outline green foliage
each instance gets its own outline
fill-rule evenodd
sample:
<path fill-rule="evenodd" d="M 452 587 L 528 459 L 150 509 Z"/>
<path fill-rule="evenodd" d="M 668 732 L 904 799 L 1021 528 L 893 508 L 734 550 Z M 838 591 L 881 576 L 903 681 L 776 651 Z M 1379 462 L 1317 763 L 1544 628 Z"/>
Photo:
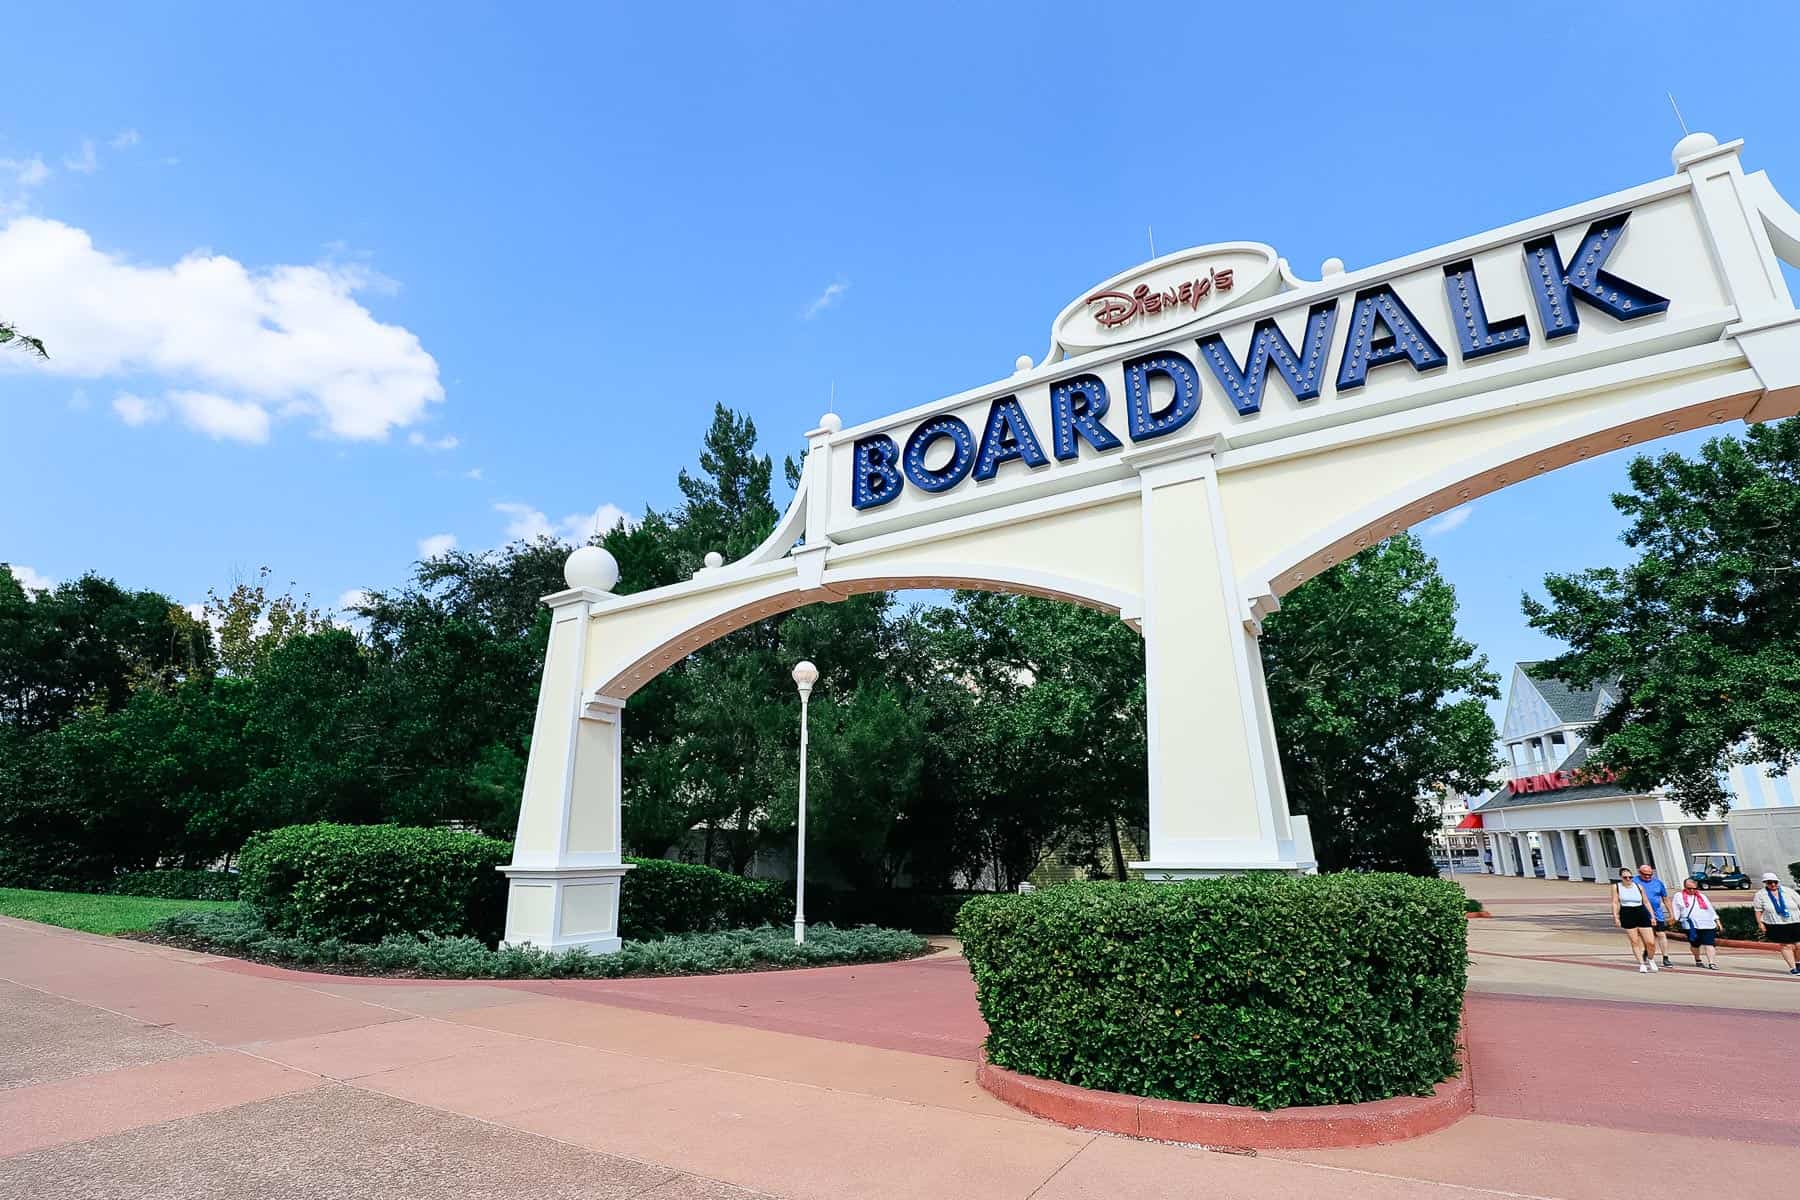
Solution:
<path fill-rule="evenodd" d="M 792 921 L 792 898 L 774 883 L 752 880 L 704 866 L 658 859 L 626 858 L 636 868 L 627 875 L 620 895 L 620 935 L 631 940 Z"/>
<path fill-rule="evenodd" d="M 1327 869 L 1398 870 L 1434 876 L 1428 840 L 1438 818 L 1424 798 L 1437 785 L 1468 792 L 1483 790 L 1496 763 L 1494 726 L 1481 701 L 1498 696 L 1498 678 L 1455 629 L 1456 596 L 1416 537 L 1408 534 L 1388 539 L 1308 581 L 1283 598 L 1281 609 L 1267 619 L 1263 641 L 1264 667 L 1290 805 L 1310 817 L 1320 865 Z"/>
<path fill-rule="evenodd" d="M 237 904 L 198 900 L 153 898 L 0 887 L 0 915 L 99 934 L 108 935 L 145 930 L 164 918 L 202 910 L 235 910 Z"/>
<path fill-rule="evenodd" d="M 627 941 L 618 953 L 598 957 L 576 949 L 556 955 L 528 947 L 495 950 L 468 936 L 392 935 L 370 945 L 335 939 L 312 940 L 272 933 L 252 910 L 245 907 L 214 912 L 178 914 L 156 925 L 156 934 L 184 944 L 287 966 L 334 967 L 358 972 L 441 978 L 613 978 L 629 976 L 705 974 L 734 971 L 892 961 L 924 953 L 926 942 L 911 933 L 872 927 L 837 929 L 827 925 L 808 927 L 806 943 L 794 945 L 791 930 L 772 927 L 677 935 L 646 941 Z"/>
<path fill-rule="evenodd" d="M 990 894 L 981 892 L 936 892 L 919 889 L 893 889 L 861 890 L 826 888 L 808 885 L 806 901 L 809 918 L 842 926 L 868 924 L 903 929 L 922 934 L 950 934 L 955 927 L 956 916 L 964 904 L 974 896 Z"/>
<path fill-rule="evenodd" d="M 164 898 L 168 899 L 236 902 L 239 898 L 239 877 L 229 872 L 199 869 L 165 868 L 124 873 L 112 882 L 109 892 L 114 895 Z"/>
<path fill-rule="evenodd" d="M 353 826 L 321 823 L 276 829 L 255 835 L 246 843 L 239 862 L 242 898 L 276 934 L 314 941 L 333 939 L 366 944 L 394 934 L 468 935 L 497 942 L 504 915 L 505 879 L 496 868 L 511 860 L 510 844 L 478 835 L 447 830 L 380 825 Z"/>
<path fill-rule="evenodd" d="M 990 1031 L 986 1053 L 1000 1067 L 1085 1087 L 1159 1098 L 1271 1108 L 1368 1101 L 1404 1094 L 1425 1094 L 1456 1070 L 1456 1046 L 1467 967 L 1463 892 L 1450 881 L 1395 875 L 1346 873 L 1318 877 L 1248 876 L 1179 884 L 1070 883 L 1027 894 L 979 897 L 964 905 L 956 924 Z"/>
<path fill-rule="evenodd" d="M 46 360 L 50 357 L 45 344 L 41 339 L 22 333 L 10 322 L 0 321 L 0 349 L 18 348 L 41 359 Z"/>
<path fill-rule="evenodd" d="M 1720 921 L 1720 935 L 1732 939 L 1755 941 L 1765 940 L 1756 923 L 1754 913 L 1750 906 L 1724 905 L 1716 905 L 1715 909 Z"/>
<path fill-rule="evenodd" d="M 1713 438 L 1692 459 L 1676 454 L 1636 458 L 1629 469 L 1633 492 L 1614 495 L 1612 504 L 1632 521 L 1622 539 L 1639 554 L 1629 566 L 1545 577 L 1548 601 L 1522 600 L 1529 623 L 1572 647 L 1547 665 L 1558 678 L 1582 686 L 1615 678 L 1619 702 L 1599 719 L 1589 735 L 1596 762 L 1615 770 L 1626 787 L 1646 789 L 1664 783 L 1684 810 L 1699 817 L 1728 806 L 1729 794 L 1720 782 L 1733 764 L 1774 763 L 1782 770 L 1800 760 L 1800 421 L 1788 420 L 1752 426 L 1743 438 Z"/>
<path fill-rule="evenodd" d="M 1464 904 L 1466 913 L 1476 913 L 1485 911 L 1482 902 L 1472 897 L 1465 897 Z"/>

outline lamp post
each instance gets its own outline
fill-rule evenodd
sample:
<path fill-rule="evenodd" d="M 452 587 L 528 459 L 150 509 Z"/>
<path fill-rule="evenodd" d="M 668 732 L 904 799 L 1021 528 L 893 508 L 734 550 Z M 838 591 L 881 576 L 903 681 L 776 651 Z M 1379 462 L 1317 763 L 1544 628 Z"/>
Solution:
<path fill-rule="evenodd" d="M 797 846 L 796 862 L 794 940 L 796 944 L 804 944 L 805 930 L 804 897 L 806 835 L 806 806 L 808 727 L 808 707 L 811 692 L 819 673 L 815 665 L 805 659 L 793 668 L 792 677 L 797 686 L 802 707 L 800 733 Z"/>

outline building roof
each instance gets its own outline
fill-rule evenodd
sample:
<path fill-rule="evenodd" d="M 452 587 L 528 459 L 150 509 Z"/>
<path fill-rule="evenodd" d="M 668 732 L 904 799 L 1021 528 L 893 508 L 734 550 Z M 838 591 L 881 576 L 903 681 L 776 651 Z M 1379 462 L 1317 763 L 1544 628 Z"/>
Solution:
<path fill-rule="evenodd" d="M 1530 679 L 1540 695 L 1559 719 L 1566 724 L 1583 724 L 1593 722 L 1601 713 L 1611 695 L 1608 683 L 1596 682 L 1584 688 L 1574 688 L 1549 673 L 1545 661 L 1519 662 L 1519 667 Z"/>
<path fill-rule="evenodd" d="M 1471 806 L 1476 811 L 1485 812 L 1596 799 L 1646 795 L 1612 782 L 1598 782 L 1544 792 L 1513 794 L 1505 782 Z M 1585 766 L 1588 758 L 1588 748 L 1584 743 L 1557 765 L 1557 771 L 1573 772 Z"/>

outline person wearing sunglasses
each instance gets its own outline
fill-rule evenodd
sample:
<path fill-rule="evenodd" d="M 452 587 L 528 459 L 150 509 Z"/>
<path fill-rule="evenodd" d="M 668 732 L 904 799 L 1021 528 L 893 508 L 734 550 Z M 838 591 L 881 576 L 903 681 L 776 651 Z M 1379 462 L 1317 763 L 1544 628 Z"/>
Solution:
<path fill-rule="evenodd" d="M 1753 912 L 1759 929 L 1765 940 L 1776 944 L 1790 975 L 1800 976 L 1800 966 L 1796 966 L 1796 945 L 1800 943 L 1800 895 L 1781 884 L 1778 876 L 1771 872 L 1762 874 L 1762 889 L 1757 892 L 1753 902 Z"/>
<path fill-rule="evenodd" d="M 1647 897 L 1653 919 L 1652 931 L 1654 936 L 1655 952 L 1660 955 L 1662 967 L 1673 967 L 1668 955 L 1669 893 L 1666 884 L 1656 876 L 1655 868 L 1648 864 L 1641 864 L 1637 870 L 1637 881 Z"/>
<path fill-rule="evenodd" d="M 1685 930 L 1696 967 L 1717 971 L 1716 946 L 1719 923 L 1717 913 L 1695 879 L 1690 877 L 1684 881 L 1682 891 L 1676 895 L 1672 903 L 1673 916 Z"/>
<path fill-rule="evenodd" d="M 1621 867 L 1616 885 L 1610 890 L 1612 910 L 1615 925 L 1624 931 L 1640 973 L 1658 971 L 1654 950 L 1654 920 L 1649 898 L 1634 872 L 1629 867 Z"/>

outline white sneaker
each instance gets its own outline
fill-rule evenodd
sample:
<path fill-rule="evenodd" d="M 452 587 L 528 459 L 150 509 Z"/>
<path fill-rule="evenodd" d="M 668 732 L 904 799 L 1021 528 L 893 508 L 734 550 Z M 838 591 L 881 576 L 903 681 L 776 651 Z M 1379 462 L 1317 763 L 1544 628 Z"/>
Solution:
<path fill-rule="evenodd" d="M 1648 964 L 1649 971 L 1653 973 L 1658 972 L 1660 969 L 1656 961 L 1653 958 Z"/>
<path fill-rule="evenodd" d="M 1639 969 L 1638 967 L 1639 973 L 1648 973 L 1651 967 L 1640 961 Z"/>

